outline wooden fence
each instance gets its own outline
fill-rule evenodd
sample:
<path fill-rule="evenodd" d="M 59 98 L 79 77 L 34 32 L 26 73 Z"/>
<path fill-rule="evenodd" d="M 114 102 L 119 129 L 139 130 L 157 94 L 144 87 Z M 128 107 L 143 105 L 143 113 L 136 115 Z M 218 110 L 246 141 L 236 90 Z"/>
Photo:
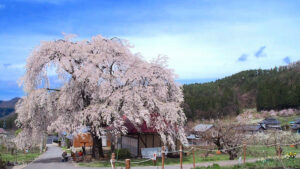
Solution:
<path fill-rule="evenodd" d="M 220 151 L 224 152 L 227 150 L 241 148 L 242 150 L 241 155 L 242 153 L 243 158 L 243 162 L 245 165 L 246 161 L 247 151 L 247 147 L 256 146 L 275 147 L 276 147 L 276 154 L 273 154 L 279 159 L 283 158 L 281 157 L 282 151 L 281 146 L 288 146 L 299 145 L 300 143 L 296 143 L 292 145 L 288 144 L 281 144 L 261 145 L 248 145 L 245 143 L 239 146 L 233 147 L 226 149 L 219 150 L 205 149 L 200 148 L 196 147 L 192 147 L 187 151 L 183 151 L 183 147 L 181 146 L 180 146 L 178 151 L 172 151 L 168 153 L 179 153 L 179 168 L 182 169 L 183 169 L 183 153 L 190 152 L 193 157 L 193 168 L 196 168 L 195 151 L 198 150 L 213 151 L 220 152 Z M 156 165 L 156 157 L 154 158 L 147 159 L 143 161 L 136 162 L 132 162 L 131 159 L 125 159 L 125 161 L 120 161 L 116 160 L 116 158 L 115 153 L 112 153 L 110 163 L 111 161 L 111 165 L 112 169 L 116 169 L 116 163 L 121 163 L 125 164 L 125 168 L 128 169 L 130 169 L 132 163 L 141 163 L 146 162 L 152 160 L 154 165 Z M 165 151 L 165 147 L 163 146 L 161 150 L 161 168 L 164 169 L 165 165 L 165 155 L 166 157 Z"/>

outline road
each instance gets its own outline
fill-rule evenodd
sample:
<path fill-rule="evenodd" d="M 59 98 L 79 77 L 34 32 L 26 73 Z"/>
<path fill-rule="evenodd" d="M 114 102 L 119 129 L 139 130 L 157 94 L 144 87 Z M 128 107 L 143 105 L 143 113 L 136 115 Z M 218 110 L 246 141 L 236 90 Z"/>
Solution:
<path fill-rule="evenodd" d="M 62 152 L 61 148 L 60 148 L 55 145 L 46 145 L 48 146 L 48 150 L 35 160 L 23 169 L 111 169 L 109 168 L 101 168 L 83 167 L 75 166 L 71 161 L 67 162 L 61 162 L 61 156 Z M 219 164 L 221 166 L 228 166 L 238 164 L 237 160 L 229 160 L 227 161 L 206 162 L 202 163 L 196 164 L 196 166 L 209 166 L 215 163 L 215 164 Z M 159 169 L 162 167 L 147 166 L 143 167 L 139 166 L 141 167 L 130 167 L 133 169 Z M 178 169 L 181 167 L 178 165 L 175 165 L 171 166 L 165 166 L 165 169 Z M 183 168 L 186 169 L 190 169 L 193 167 L 192 164 L 184 164 Z M 254 162 L 258 159 L 248 159 L 247 162 Z M 117 167 L 116 169 L 121 169 L 121 167 Z M 125 169 L 124 166 L 123 169 Z"/>

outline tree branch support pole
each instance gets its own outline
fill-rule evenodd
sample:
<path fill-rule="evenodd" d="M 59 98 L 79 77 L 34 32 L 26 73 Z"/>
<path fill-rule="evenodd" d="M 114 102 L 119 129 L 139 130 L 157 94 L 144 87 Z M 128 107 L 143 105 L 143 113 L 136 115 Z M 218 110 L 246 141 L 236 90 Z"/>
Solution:
<path fill-rule="evenodd" d="M 130 159 L 126 159 L 125 161 L 126 167 L 126 169 L 130 169 Z"/>
<path fill-rule="evenodd" d="M 180 145 L 180 150 L 179 148 L 180 156 L 180 169 L 183 169 L 182 161 L 183 159 L 183 154 L 182 145 Z"/>
<path fill-rule="evenodd" d="M 245 142 L 243 145 L 243 162 L 245 165 L 246 161 L 246 154 L 247 146 Z"/>
<path fill-rule="evenodd" d="M 193 146 L 192 150 L 193 156 L 193 168 L 195 169 L 196 168 L 195 165 L 195 150 Z"/>
<path fill-rule="evenodd" d="M 161 157 L 162 155 L 162 169 L 164 169 L 165 155 L 165 148 L 166 147 L 162 146 Z"/>
<path fill-rule="evenodd" d="M 112 169 L 115 169 L 115 153 L 112 153 L 111 157 L 112 163 Z"/>

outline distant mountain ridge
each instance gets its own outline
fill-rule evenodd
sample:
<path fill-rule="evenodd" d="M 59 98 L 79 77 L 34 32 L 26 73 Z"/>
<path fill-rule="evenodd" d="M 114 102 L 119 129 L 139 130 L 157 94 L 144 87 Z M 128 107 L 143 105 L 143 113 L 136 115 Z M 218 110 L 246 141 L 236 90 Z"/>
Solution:
<path fill-rule="evenodd" d="M 2 118 L 6 116 L 8 116 L 14 113 L 15 111 L 15 106 L 17 102 L 18 102 L 20 98 L 16 97 L 17 98 L 14 98 L 8 101 L 0 101 L 0 118 Z"/>
<path fill-rule="evenodd" d="M 245 108 L 257 108 L 257 110 L 269 110 L 273 109 L 278 110 L 289 108 L 300 108 L 300 60 L 287 66 L 276 67 L 272 69 L 264 70 L 260 69 L 243 71 L 227 77 L 212 82 L 200 84 L 201 83 L 189 84 L 183 85 L 184 93 L 184 111 L 189 120 L 198 119 L 220 118 L 229 115 L 237 115 Z"/>

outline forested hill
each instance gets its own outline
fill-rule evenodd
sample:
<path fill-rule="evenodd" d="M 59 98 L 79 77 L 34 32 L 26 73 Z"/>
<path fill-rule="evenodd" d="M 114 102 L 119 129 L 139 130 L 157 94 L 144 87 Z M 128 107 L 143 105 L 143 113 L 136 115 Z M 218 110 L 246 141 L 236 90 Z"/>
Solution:
<path fill-rule="evenodd" d="M 183 85 L 185 98 L 184 109 L 188 119 L 194 119 L 205 118 L 205 119 L 222 117 L 228 115 L 236 115 L 240 113 L 243 108 L 256 108 L 259 110 L 282 109 L 287 108 L 300 108 L 300 61 L 286 66 L 278 67 L 268 70 L 264 70 L 260 69 L 243 71 L 228 77 L 213 82 L 201 84 L 195 84 Z"/>
<path fill-rule="evenodd" d="M 15 104 L 17 103 L 20 98 L 16 98 L 18 97 L 14 98 L 8 101 L 1 101 L 0 99 L 0 118 L 1 118 L 10 114 L 14 112 L 15 108 Z"/>
<path fill-rule="evenodd" d="M 11 129 L 16 128 L 15 121 L 17 117 L 17 114 L 15 114 L 15 106 L 17 102 L 21 99 L 16 97 L 8 101 L 0 101 L 0 128 Z"/>

